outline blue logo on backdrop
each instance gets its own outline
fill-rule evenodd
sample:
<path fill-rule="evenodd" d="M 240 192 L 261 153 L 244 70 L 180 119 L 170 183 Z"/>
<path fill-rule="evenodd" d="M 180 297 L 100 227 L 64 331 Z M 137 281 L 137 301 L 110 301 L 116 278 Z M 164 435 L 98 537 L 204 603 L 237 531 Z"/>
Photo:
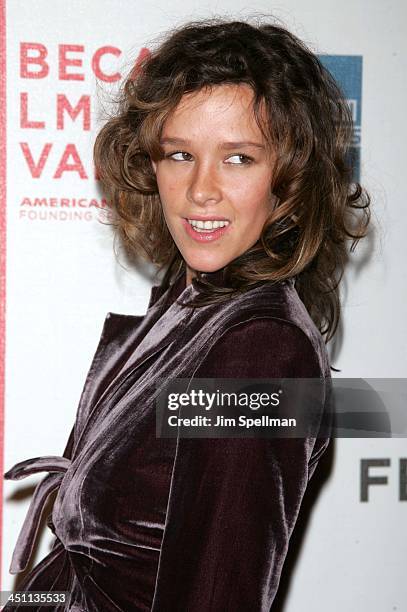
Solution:
<path fill-rule="evenodd" d="M 361 101 L 362 79 L 362 56 L 328 55 L 322 55 L 318 58 L 329 71 L 343 91 L 351 110 L 354 124 L 354 128 L 353 141 L 350 153 L 353 170 L 353 176 L 355 181 L 360 181 L 360 155 L 361 133 Z"/>

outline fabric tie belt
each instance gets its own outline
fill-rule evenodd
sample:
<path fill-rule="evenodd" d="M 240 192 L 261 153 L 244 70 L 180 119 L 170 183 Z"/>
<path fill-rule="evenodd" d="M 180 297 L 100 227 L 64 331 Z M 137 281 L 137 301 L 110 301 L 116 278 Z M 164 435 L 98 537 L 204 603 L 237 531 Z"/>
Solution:
<path fill-rule="evenodd" d="M 4 478 L 8 480 L 19 480 L 38 472 L 48 471 L 49 473 L 36 487 L 25 519 L 21 529 L 15 546 L 9 571 L 12 574 L 20 573 L 26 568 L 32 553 L 39 526 L 39 522 L 47 499 L 51 492 L 59 487 L 67 470 L 71 464 L 71 460 L 65 457 L 59 456 L 44 456 L 27 459 L 16 464 L 4 474 Z"/>

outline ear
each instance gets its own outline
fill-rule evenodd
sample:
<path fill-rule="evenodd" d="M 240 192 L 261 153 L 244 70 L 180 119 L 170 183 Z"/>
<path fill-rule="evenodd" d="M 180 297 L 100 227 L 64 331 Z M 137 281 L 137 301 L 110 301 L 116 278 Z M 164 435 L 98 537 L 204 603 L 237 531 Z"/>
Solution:
<path fill-rule="evenodd" d="M 153 168 L 155 175 L 156 173 L 157 169 L 157 165 L 156 162 L 154 162 L 150 157 L 151 164 Z"/>

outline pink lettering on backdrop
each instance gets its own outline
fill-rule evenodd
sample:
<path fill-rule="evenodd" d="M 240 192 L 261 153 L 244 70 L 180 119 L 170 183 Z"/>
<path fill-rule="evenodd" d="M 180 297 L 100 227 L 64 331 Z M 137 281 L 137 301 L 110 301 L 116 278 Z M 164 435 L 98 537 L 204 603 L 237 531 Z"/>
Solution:
<path fill-rule="evenodd" d="M 28 92 L 20 92 L 20 127 L 24 129 L 45 129 L 45 121 L 40 121 L 30 120 L 28 117 Z"/>
<path fill-rule="evenodd" d="M 73 107 L 67 98 L 64 94 L 57 94 L 57 130 L 63 130 L 65 125 L 64 120 L 64 111 L 68 114 L 72 120 L 76 119 L 80 113 L 83 113 L 83 130 L 86 131 L 90 130 L 90 95 L 82 95 L 77 105 Z"/>
<path fill-rule="evenodd" d="M 68 144 L 65 149 L 57 169 L 53 177 L 53 178 L 57 179 L 61 178 L 62 174 L 65 172 L 78 172 L 80 178 L 84 179 L 88 178 L 75 145 L 73 144 Z M 69 158 L 72 158 L 73 162 L 69 163 Z"/>
<path fill-rule="evenodd" d="M 67 116 L 74 122 L 78 123 L 83 131 L 91 131 L 91 95 L 84 94 L 73 102 L 65 93 L 56 93 L 56 128 L 61 131 L 67 129 L 66 120 Z M 43 79 L 50 76 L 50 71 L 54 69 L 48 59 L 48 49 L 46 45 L 36 42 L 20 42 L 20 77 L 24 79 Z M 85 46 L 81 44 L 58 44 L 57 49 L 57 69 L 54 73 L 56 78 L 61 81 L 84 81 L 86 73 L 84 66 L 85 60 Z M 86 180 L 89 176 L 85 169 L 76 145 L 70 142 L 65 147 L 52 178 L 61 180 L 65 173 L 76 173 L 79 179 Z M 122 53 L 119 48 L 109 45 L 105 45 L 98 48 L 93 54 L 90 60 L 90 64 L 92 71 L 98 80 L 110 83 L 121 80 L 121 75 L 119 71 L 110 71 L 103 66 L 103 60 L 108 56 L 119 58 Z M 32 152 L 29 142 L 20 142 L 22 153 L 32 178 L 40 179 L 51 161 L 49 157 L 54 144 L 50 142 L 45 143 L 36 159 Z M 45 129 L 48 122 L 34 113 L 30 104 L 30 93 L 26 91 L 20 93 L 20 128 L 25 129 Z M 134 78 L 139 71 L 143 60 L 151 52 L 143 46 L 138 56 L 132 72 Z M 94 170 L 94 179 L 99 180 L 96 168 Z"/>
<path fill-rule="evenodd" d="M 94 73 L 97 78 L 105 82 L 114 82 L 120 80 L 121 76 L 122 75 L 118 72 L 109 75 L 102 71 L 100 64 L 103 56 L 110 54 L 118 57 L 121 55 L 121 51 L 118 48 L 110 46 L 104 46 L 97 50 L 93 56 L 92 61 L 92 68 Z"/>
<path fill-rule="evenodd" d="M 40 178 L 52 147 L 52 143 L 46 143 L 43 148 L 41 152 L 40 157 L 37 163 L 34 160 L 28 143 L 20 143 L 20 146 L 32 177 L 33 178 Z"/>
<path fill-rule="evenodd" d="M 59 80 L 84 80 L 84 74 L 76 72 L 68 72 L 68 67 L 82 67 L 82 58 L 74 57 L 68 57 L 68 54 L 73 53 L 84 53 L 84 46 L 71 44 L 72 45 L 61 44 L 63 45 L 59 45 Z"/>
<path fill-rule="evenodd" d="M 6 107 L 7 102 L 6 89 L 6 11 L 5 0 L 0 0 L 0 102 L 2 111 L 0 115 L 0 472 L 4 473 L 4 431 L 5 385 L 6 333 L 6 267 L 7 246 L 6 242 L 7 212 L 6 185 L 6 134 L 7 130 Z M 0 486 L 0 529 L 2 529 L 3 521 L 3 479 L 1 479 Z M 2 537 L 0 537 L 0 567 L 2 564 Z"/>
<path fill-rule="evenodd" d="M 141 64 L 145 57 L 152 55 L 150 51 L 147 47 L 143 47 L 140 51 L 130 76 L 131 79 L 135 79 L 138 74 L 139 73 L 141 68 Z"/>
<path fill-rule="evenodd" d="M 49 64 L 44 60 L 48 55 L 48 50 L 46 46 L 41 43 L 27 42 L 22 42 L 20 45 L 20 77 L 28 79 L 42 79 L 49 75 Z M 85 46 L 78 44 L 60 44 L 58 47 L 58 79 L 63 81 L 70 80 L 83 81 L 86 75 L 81 71 L 76 71 L 72 68 L 83 68 L 83 58 L 77 55 L 85 53 Z M 106 45 L 96 50 L 91 59 L 90 65 L 95 76 L 100 80 L 106 82 L 114 82 L 120 80 L 121 76 L 120 72 L 107 73 L 101 66 L 102 61 L 105 56 L 111 55 L 117 58 L 121 56 L 121 50 L 114 46 Z M 145 47 L 141 53 L 148 51 Z M 137 61 L 140 61 L 140 54 Z"/>
<path fill-rule="evenodd" d="M 21 78 L 36 79 L 42 79 L 49 75 L 49 66 L 45 59 L 47 56 L 47 49 L 43 44 L 37 43 L 22 42 L 20 45 L 20 74 Z M 35 69 L 30 69 L 30 66 L 35 66 Z"/>

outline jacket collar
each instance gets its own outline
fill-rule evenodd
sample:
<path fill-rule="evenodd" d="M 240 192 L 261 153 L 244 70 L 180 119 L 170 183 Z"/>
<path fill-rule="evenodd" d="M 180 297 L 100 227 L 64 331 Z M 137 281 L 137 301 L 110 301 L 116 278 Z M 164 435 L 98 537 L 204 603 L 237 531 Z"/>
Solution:
<path fill-rule="evenodd" d="M 171 303 L 177 299 L 186 288 L 186 270 L 184 265 L 182 269 L 168 289 L 169 293 L 169 298 Z M 223 286 L 224 282 L 224 268 L 220 268 L 219 270 L 212 272 L 207 272 L 201 274 L 210 281 L 214 286 Z M 151 289 L 150 300 L 147 308 L 151 308 L 165 292 L 161 285 L 154 285 Z"/>

